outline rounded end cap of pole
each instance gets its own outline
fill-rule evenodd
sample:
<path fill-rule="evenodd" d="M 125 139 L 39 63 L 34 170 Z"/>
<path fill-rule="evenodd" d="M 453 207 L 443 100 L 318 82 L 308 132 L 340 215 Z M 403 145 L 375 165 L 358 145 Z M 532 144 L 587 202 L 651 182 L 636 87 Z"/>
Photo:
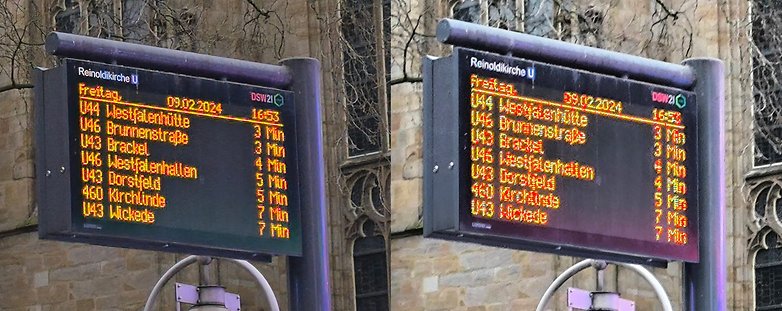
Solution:
<path fill-rule="evenodd" d="M 447 41 L 450 36 L 452 28 L 450 24 L 451 21 L 448 19 L 443 19 L 438 23 L 436 31 L 436 39 L 442 43 L 447 43 Z"/>
<path fill-rule="evenodd" d="M 607 268 L 608 264 L 606 261 L 602 260 L 593 260 L 591 263 L 592 267 L 597 270 L 604 270 Z"/>
<path fill-rule="evenodd" d="M 321 67 L 321 61 L 315 58 L 309 57 L 289 57 L 291 58 L 286 58 L 279 61 L 278 64 L 283 67 L 280 70 L 280 74 L 287 75 L 289 74 L 287 66 L 291 65 L 306 66 L 310 66 L 317 69 L 319 71 Z M 290 77 L 285 79 L 290 80 Z"/>
<path fill-rule="evenodd" d="M 48 54 L 53 55 L 55 54 L 59 45 L 60 40 L 58 32 L 52 32 L 46 36 L 44 47 L 45 45 L 45 50 Z"/>
<path fill-rule="evenodd" d="M 208 265 L 212 262 L 213 258 L 209 256 L 199 256 L 197 257 L 199 264 L 204 265 Z"/>
<path fill-rule="evenodd" d="M 689 63 L 698 62 L 717 63 L 724 64 L 724 63 L 721 59 L 712 57 L 695 57 L 691 58 L 687 58 L 681 62 L 684 66 L 685 65 Z"/>

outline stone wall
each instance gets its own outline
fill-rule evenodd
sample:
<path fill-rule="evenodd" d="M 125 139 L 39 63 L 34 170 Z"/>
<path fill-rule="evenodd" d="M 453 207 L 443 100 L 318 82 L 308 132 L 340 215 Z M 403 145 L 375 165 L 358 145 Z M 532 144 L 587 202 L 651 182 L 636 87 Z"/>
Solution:
<path fill-rule="evenodd" d="M 416 236 L 395 240 L 392 244 L 391 274 L 392 284 L 393 310 L 534 310 L 546 289 L 559 274 L 580 260 L 576 258 L 488 247 L 473 244 L 427 239 Z M 659 303 L 651 287 L 632 270 L 610 266 L 605 273 L 605 290 L 620 290 L 623 298 L 635 300 L 637 310 L 660 310 Z M 547 310 L 566 310 L 566 287 L 572 287 L 593 290 L 595 282 L 596 273 L 590 267 L 566 283 L 557 293 L 548 306 Z M 681 264 L 672 264 L 666 269 L 654 267 L 653 271 L 665 288 L 675 310 L 681 310 L 681 297 L 678 293 L 681 270 Z"/>
<path fill-rule="evenodd" d="M 186 256 L 173 254 L 39 240 L 35 232 L 0 238 L 0 290 L 3 294 L 0 300 L 0 310 L 18 311 L 43 310 L 140 310 L 146 301 L 152 287 L 167 269 Z M 258 292 L 258 286 L 246 271 L 231 263 L 214 261 L 211 266 L 220 284 L 226 287 L 228 292 L 240 295 L 243 308 L 267 308 L 267 303 Z M 174 308 L 174 282 L 197 285 L 199 281 L 198 265 L 191 265 L 170 281 L 156 301 L 157 310 L 170 310 Z M 271 264 L 257 265 L 270 283 L 283 310 L 287 309 L 285 265 L 278 258 Z"/>

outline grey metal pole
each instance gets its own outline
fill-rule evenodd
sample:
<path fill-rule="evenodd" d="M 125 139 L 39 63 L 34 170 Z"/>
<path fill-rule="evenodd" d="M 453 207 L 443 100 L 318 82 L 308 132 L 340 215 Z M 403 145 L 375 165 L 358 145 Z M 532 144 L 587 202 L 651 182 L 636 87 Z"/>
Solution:
<path fill-rule="evenodd" d="M 596 286 L 595 288 L 598 293 L 604 291 L 605 281 L 605 271 L 607 267 L 608 263 L 603 260 L 593 260 L 592 264 L 596 271 Z"/>
<path fill-rule="evenodd" d="M 148 69 L 173 72 L 243 83 L 254 84 L 279 88 L 285 88 L 291 81 L 291 75 L 284 66 L 273 65 L 207 55 L 137 44 L 57 32 L 52 32 L 46 37 L 45 46 L 47 53 L 57 56 L 89 60 Z"/>
<path fill-rule="evenodd" d="M 207 256 L 200 256 L 199 259 L 200 263 L 199 268 L 199 272 L 201 279 L 199 285 L 215 285 L 214 281 L 211 274 L 212 270 L 210 266 L 214 258 Z"/>
<path fill-rule="evenodd" d="M 307 172 L 299 177 L 301 186 L 300 199 L 301 209 L 302 243 L 303 249 L 301 257 L 288 257 L 290 310 L 331 310 L 328 240 L 327 213 L 325 195 L 325 180 L 322 130 L 320 61 L 310 58 L 292 58 L 281 61 L 281 64 L 289 68 L 294 78 L 289 89 L 294 92 L 296 106 L 297 134 L 297 152 L 299 159 L 299 172 Z"/>
<path fill-rule="evenodd" d="M 442 19 L 438 25 L 437 30 L 437 37 L 440 42 L 448 44 L 503 54 L 511 54 L 517 57 L 528 58 L 544 62 L 619 76 L 626 76 L 638 80 L 689 89 L 695 80 L 691 69 L 685 66 L 597 48 L 589 47 L 531 35 L 450 19 Z"/>
<path fill-rule="evenodd" d="M 696 264 L 685 263 L 684 270 L 685 302 L 688 310 L 697 311 L 715 311 L 726 310 L 726 290 L 727 274 L 725 244 L 726 234 L 725 210 L 726 206 L 725 197 L 726 186 L 725 179 L 724 75 L 724 65 L 721 60 L 712 58 L 695 58 L 686 60 L 682 63 L 693 68 L 696 75 L 695 90 L 698 104 L 697 111 L 698 122 L 699 174 L 698 178 L 699 200 L 700 262 Z"/>

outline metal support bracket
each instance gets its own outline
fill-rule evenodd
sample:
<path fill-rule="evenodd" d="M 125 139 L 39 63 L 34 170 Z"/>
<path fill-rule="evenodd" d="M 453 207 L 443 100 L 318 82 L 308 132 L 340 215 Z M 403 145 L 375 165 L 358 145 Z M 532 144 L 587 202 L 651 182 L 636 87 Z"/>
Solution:
<path fill-rule="evenodd" d="M 232 293 L 225 292 L 222 287 L 208 286 L 196 286 L 180 283 L 175 283 L 175 293 L 177 303 L 182 304 L 198 305 L 208 303 L 222 306 L 231 311 L 241 311 L 240 296 Z M 218 288 L 221 290 L 213 290 Z M 176 308 L 180 308 L 178 304 Z"/>
<path fill-rule="evenodd" d="M 608 292 L 592 292 L 576 288 L 568 288 L 568 306 L 570 310 L 594 310 L 617 311 L 635 311 L 635 304 L 633 301 L 621 298 L 618 293 Z"/>

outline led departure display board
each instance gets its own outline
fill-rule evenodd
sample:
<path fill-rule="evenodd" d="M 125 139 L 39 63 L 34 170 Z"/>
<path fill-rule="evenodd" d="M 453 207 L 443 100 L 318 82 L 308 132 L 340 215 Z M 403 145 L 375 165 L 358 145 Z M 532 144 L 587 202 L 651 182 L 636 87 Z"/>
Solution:
<path fill-rule="evenodd" d="M 66 59 L 60 66 L 41 73 L 37 102 L 40 233 L 43 238 L 78 241 L 113 246 L 155 249 L 242 258 L 259 258 L 264 255 L 280 254 L 297 256 L 301 254 L 300 218 L 298 198 L 295 109 L 293 94 L 289 91 L 106 64 Z"/>
<path fill-rule="evenodd" d="M 430 76 L 425 95 L 425 219 L 425 232 L 431 236 L 496 245 L 610 259 L 646 262 L 668 260 L 698 261 L 697 156 L 695 97 L 692 92 L 526 60 L 456 47 L 452 56 L 432 61 L 425 74 Z"/>

